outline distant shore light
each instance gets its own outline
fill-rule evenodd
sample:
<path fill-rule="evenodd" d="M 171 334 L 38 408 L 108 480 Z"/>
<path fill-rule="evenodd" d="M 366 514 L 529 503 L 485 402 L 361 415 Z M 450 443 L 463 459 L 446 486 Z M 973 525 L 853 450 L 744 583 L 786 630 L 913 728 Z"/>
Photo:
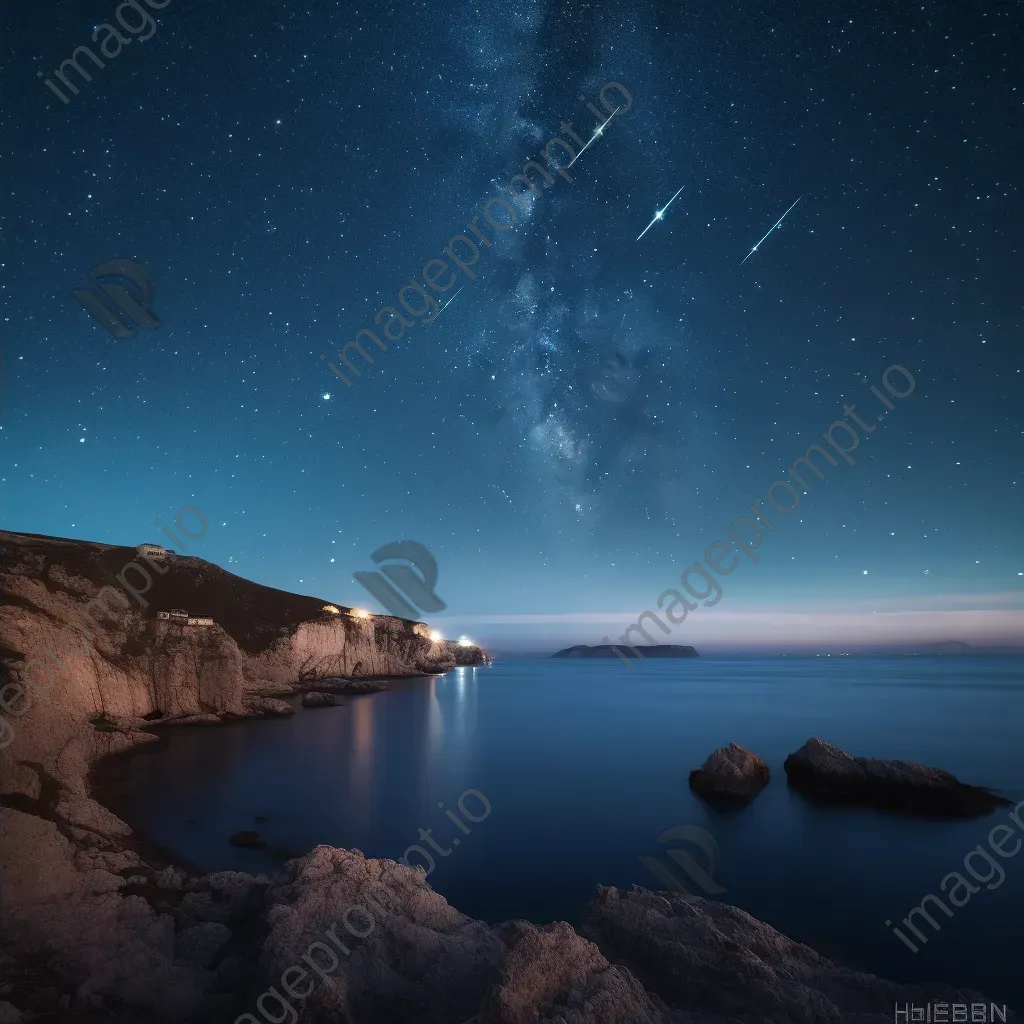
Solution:
<path fill-rule="evenodd" d="M 439 631 L 435 630 L 431 630 L 429 636 L 430 640 L 433 642 L 440 642 L 444 640 L 443 635 Z"/>
<path fill-rule="evenodd" d="M 459 640 L 459 647 L 470 647 L 474 646 L 471 640 L 466 636 L 462 636 Z"/>
<path fill-rule="evenodd" d="M 350 613 L 354 617 L 364 619 L 370 617 L 370 613 L 363 609 L 357 608 L 353 608 Z"/>

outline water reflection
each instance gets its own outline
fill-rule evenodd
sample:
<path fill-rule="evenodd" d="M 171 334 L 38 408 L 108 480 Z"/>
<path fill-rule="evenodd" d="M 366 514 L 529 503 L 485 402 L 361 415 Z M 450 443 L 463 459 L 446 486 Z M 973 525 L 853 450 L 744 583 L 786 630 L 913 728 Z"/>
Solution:
<path fill-rule="evenodd" d="M 216 728 L 182 728 L 166 730 L 164 742 L 108 764 L 101 772 L 101 784 L 112 806 L 146 834 L 207 869 L 272 870 L 287 856 L 323 843 L 360 849 L 372 856 L 400 857 L 422 827 L 431 827 L 439 815 L 438 801 L 450 806 L 466 788 L 478 788 L 482 750 L 479 741 L 478 668 L 465 666 L 443 676 L 391 681 L 389 690 L 371 696 L 341 697 L 336 708 L 302 708 L 295 700 L 296 714 L 289 718 L 241 722 Z M 266 850 L 237 850 L 226 843 L 233 832 L 256 828 L 268 843 Z"/>

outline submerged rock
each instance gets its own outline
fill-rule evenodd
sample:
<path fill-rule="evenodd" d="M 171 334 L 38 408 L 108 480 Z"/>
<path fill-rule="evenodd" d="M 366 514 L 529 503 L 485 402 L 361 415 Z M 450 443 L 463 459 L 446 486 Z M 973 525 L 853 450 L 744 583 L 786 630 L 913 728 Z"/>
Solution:
<path fill-rule="evenodd" d="M 325 697 L 335 693 L 354 695 L 374 693 L 389 688 L 385 679 L 365 679 L 342 677 L 329 677 L 316 680 L 316 685 L 320 691 L 324 691 Z"/>
<path fill-rule="evenodd" d="M 789 755 L 784 764 L 789 784 L 795 789 L 817 800 L 828 803 L 854 804 L 940 817 L 972 817 L 991 813 L 995 808 L 1012 802 L 984 788 L 962 783 L 949 773 L 937 768 L 901 760 L 853 757 L 842 749 L 812 737 L 797 751 Z"/>
<path fill-rule="evenodd" d="M 267 845 L 257 830 L 242 830 L 232 835 L 229 839 L 229 844 L 236 847 L 251 848 L 261 848 Z"/>
<path fill-rule="evenodd" d="M 716 749 L 707 759 L 702 767 L 690 773 L 689 782 L 691 789 L 709 801 L 745 803 L 753 799 L 770 781 L 770 772 L 766 763 L 756 754 L 733 742 L 729 746 Z"/>
<path fill-rule="evenodd" d="M 296 710 L 284 700 L 270 697 L 261 698 L 257 697 L 248 699 L 245 710 L 253 717 L 280 717 L 294 715 Z"/>
<path fill-rule="evenodd" d="M 327 707 L 333 707 L 337 703 L 333 694 L 324 692 L 311 691 L 303 695 L 300 701 L 301 705 L 308 708 Z"/>

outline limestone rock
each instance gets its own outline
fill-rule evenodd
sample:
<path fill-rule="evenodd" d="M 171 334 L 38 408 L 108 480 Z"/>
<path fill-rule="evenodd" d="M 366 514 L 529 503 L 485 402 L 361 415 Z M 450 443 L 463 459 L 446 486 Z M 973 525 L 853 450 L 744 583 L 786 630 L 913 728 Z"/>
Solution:
<path fill-rule="evenodd" d="M 232 937 L 231 931 L 222 923 L 209 922 L 199 924 L 178 933 L 175 939 L 175 959 L 193 963 L 205 968 L 212 967 L 217 961 L 219 953 Z"/>
<path fill-rule="evenodd" d="M 336 705 L 335 697 L 330 693 L 312 691 L 304 694 L 300 701 L 301 705 L 308 708 L 331 707 Z"/>
<path fill-rule="evenodd" d="M 674 1013 L 686 1013 L 686 1019 L 704 1021 L 738 1020 L 817 1024 L 823 1021 L 842 1021 L 851 1024 L 891 1024 L 893 1004 L 941 1002 L 986 1002 L 981 995 L 943 985 L 902 985 L 838 965 L 737 908 L 698 897 L 666 892 L 658 894 L 641 889 L 626 893 L 610 887 L 600 887 L 581 932 L 599 945 L 604 955 L 628 969 Z"/>
<path fill-rule="evenodd" d="M 155 884 L 162 888 L 172 890 L 180 890 L 185 882 L 187 878 L 184 872 L 173 866 L 169 866 L 162 871 L 156 877 Z"/>
<path fill-rule="evenodd" d="M 296 713 L 294 708 L 284 700 L 267 697 L 249 697 L 246 702 L 246 713 L 255 716 L 290 716 Z"/>

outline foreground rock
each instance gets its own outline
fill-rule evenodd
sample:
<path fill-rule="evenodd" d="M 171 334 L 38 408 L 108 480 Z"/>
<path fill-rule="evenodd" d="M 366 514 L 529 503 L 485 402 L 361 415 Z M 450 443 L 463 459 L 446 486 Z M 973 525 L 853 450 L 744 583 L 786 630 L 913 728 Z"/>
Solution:
<path fill-rule="evenodd" d="M 983 1002 L 983 996 L 942 985 L 906 986 L 840 966 L 735 907 L 693 896 L 666 892 L 656 894 L 639 888 L 627 893 L 601 886 L 581 932 L 599 945 L 603 954 L 615 963 L 623 964 L 669 1008 L 669 1016 L 616 1019 L 666 1022 L 734 1020 L 804 1024 L 839 1021 L 863 1024 L 891 1022 L 894 1003 Z"/>
<path fill-rule="evenodd" d="M 940 817 L 972 817 L 987 814 L 1011 801 L 984 788 L 965 784 L 943 770 L 908 761 L 853 757 L 842 749 L 812 737 L 797 751 L 787 757 L 784 766 L 789 784 L 795 789 L 821 802 L 862 805 Z"/>
<path fill-rule="evenodd" d="M 757 796 L 770 780 L 770 772 L 768 766 L 759 756 L 733 742 L 729 746 L 716 749 L 707 759 L 702 767 L 692 772 L 689 777 L 690 788 L 710 802 L 745 804 Z"/>
<path fill-rule="evenodd" d="M 54 820 L 42 820 L 27 803 L 23 811 L 0 807 L 1 834 L 33 839 L 38 862 L 21 865 L 4 902 L 0 946 L 7 1002 L 18 1011 L 57 1020 L 95 1020 L 107 1024 L 219 1024 L 233 1020 L 292 1019 L 291 1006 L 304 1024 L 370 1021 L 404 1024 L 725 1024 L 739 1022 L 884 1024 L 891 1021 L 893 1003 L 987 1002 L 981 995 L 940 986 L 903 986 L 843 968 L 736 908 L 691 896 L 600 888 L 579 933 L 564 922 L 538 926 L 518 920 L 493 927 L 460 913 L 430 888 L 423 870 L 324 846 L 288 863 L 274 879 L 231 871 L 191 877 L 174 868 L 157 869 L 129 848 L 124 824 L 96 813 L 91 828 L 74 830 L 54 807 Z M 307 996 L 302 1003 L 286 998 L 285 981 Z"/>

